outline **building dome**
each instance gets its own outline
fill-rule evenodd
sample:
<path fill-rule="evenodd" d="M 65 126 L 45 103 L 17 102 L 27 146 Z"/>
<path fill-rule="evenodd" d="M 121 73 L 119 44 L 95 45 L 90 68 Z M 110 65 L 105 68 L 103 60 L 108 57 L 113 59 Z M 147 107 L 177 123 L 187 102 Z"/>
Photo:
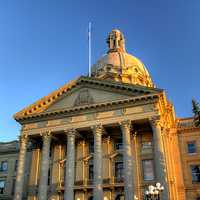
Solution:
<path fill-rule="evenodd" d="M 123 34 L 118 30 L 114 29 L 115 30 L 112 30 L 107 39 L 107 43 L 109 49 L 106 55 L 105 55 L 93 65 L 92 70 L 92 76 L 97 77 L 95 78 L 108 79 L 118 81 L 126 83 L 129 83 L 141 85 L 149 87 L 153 87 L 153 83 L 149 74 L 143 63 L 137 58 L 132 55 L 127 53 L 125 49 L 125 42 Z"/>

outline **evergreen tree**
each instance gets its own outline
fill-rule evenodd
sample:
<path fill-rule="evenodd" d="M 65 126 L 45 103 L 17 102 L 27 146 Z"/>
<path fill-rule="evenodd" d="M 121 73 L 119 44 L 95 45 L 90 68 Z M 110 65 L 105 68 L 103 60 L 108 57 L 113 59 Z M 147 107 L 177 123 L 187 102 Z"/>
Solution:
<path fill-rule="evenodd" d="M 200 127 L 200 109 L 199 104 L 194 100 L 196 99 L 192 99 L 192 108 L 194 115 L 194 123 L 196 127 Z"/>

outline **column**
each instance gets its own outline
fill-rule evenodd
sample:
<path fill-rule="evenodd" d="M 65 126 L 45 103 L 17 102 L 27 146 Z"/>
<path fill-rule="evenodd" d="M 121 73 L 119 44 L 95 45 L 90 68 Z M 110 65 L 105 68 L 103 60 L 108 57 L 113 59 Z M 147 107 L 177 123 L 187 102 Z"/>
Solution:
<path fill-rule="evenodd" d="M 125 199 L 128 200 L 133 200 L 134 198 L 134 187 L 133 164 L 133 160 L 131 146 L 131 121 L 127 120 L 126 121 L 122 121 L 120 124 L 121 132 L 122 130 L 123 144 L 123 161 L 124 167 L 125 189 Z"/>
<path fill-rule="evenodd" d="M 57 143 L 53 145 L 52 152 L 53 157 L 52 160 L 52 165 L 51 182 L 51 195 L 49 199 L 50 200 L 59 200 L 59 193 L 61 188 L 60 186 L 62 185 L 61 180 L 61 171 L 62 169 L 61 164 L 62 166 L 61 161 L 62 163 L 64 158 L 63 155 L 63 147 L 61 143 L 57 142 Z"/>
<path fill-rule="evenodd" d="M 168 187 L 166 169 L 166 164 L 164 156 L 164 152 L 162 140 L 161 129 L 160 123 L 159 119 L 155 118 L 151 118 L 150 121 L 152 127 L 153 133 L 154 151 L 154 158 L 156 174 L 156 182 L 160 182 L 164 187 L 164 190 L 161 195 L 162 196 L 161 199 L 164 200 L 168 200 L 169 197 L 168 192 Z"/>
<path fill-rule="evenodd" d="M 141 172 L 140 165 L 141 159 L 139 149 L 139 138 L 138 138 L 139 136 L 137 132 L 134 132 L 133 137 L 132 145 L 133 151 L 132 149 L 133 155 L 133 159 L 134 157 L 133 161 L 134 177 L 135 195 L 139 198 L 137 199 L 142 199 L 141 182 L 140 176 Z"/>
<path fill-rule="evenodd" d="M 20 144 L 20 150 L 19 154 L 18 163 L 17 173 L 16 182 L 15 191 L 14 200 L 22 200 L 23 194 L 24 177 L 25 171 L 25 165 L 26 155 L 27 149 L 28 137 L 27 135 L 22 135 L 19 140 Z"/>
<path fill-rule="evenodd" d="M 37 196 L 37 188 L 39 175 L 39 171 L 40 155 L 40 148 L 37 142 L 38 141 L 33 141 L 32 148 L 32 157 L 30 169 L 29 182 L 28 189 L 29 187 L 28 196 L 28 200 L 35 200 Z"/>
<path fill-rule="evenodd" d="M 71 129 L 66 131 L 67 139 L 67 153 L 66 164 L 65 173 L 66 171 L 65 178 L 65 187 L 64 196 L 64 200 L 74 200 L 74 185 L 75 167 L 75 135 L 76 131 L 75 129 Z"/>
<path fill-rule="evenodd" d="M 93 127 L 94 141 L 94 185 L 93 194 L 94 200 L 102 200 L 103 198 L 102 180 L 103 171 L 102 170 L 102 161 L 103 163 L 102 156 L 102 135 L 103 127 L 101 125 L 97 125 Z"/>
<path fill-rule="evenodd" d="M 49 166 L 49 162 L 50 158 L 49 157 L 50 151 L 51 135 L 49 131 L 47 132 L 42 134 L 43 144 L 42 151 L 42 155 L 40 166 L 40 177 L 39 181 L 38 198 L 40 200 L 47 200 L 48 184 L 48 178 Z"/>

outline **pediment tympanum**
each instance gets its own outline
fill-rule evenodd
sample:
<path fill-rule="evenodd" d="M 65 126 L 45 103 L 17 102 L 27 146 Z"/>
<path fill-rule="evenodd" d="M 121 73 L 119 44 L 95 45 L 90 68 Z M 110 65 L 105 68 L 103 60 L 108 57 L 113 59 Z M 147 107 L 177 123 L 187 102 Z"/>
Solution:
<path fill-rule="evenodd" d="M 125 95 L 118 93 L 110 91 L 105 91 L 100 88 L 100 89 L 91 88 L 87 87 L 83 87 L 83 88 L 76 89 L 76 91 L 68 93 L 59 100 L 56 102 L 46 110 L 47 112 L 57 110 L 75 107 L 75 106 L 79 106 L 95 104 L 123 99 L 126 99 L 131 96 L 127 95 Z"/>
<path fill-rule="evenodd" d="M 85 77 L 81 77 L 72 81 L 55 91 L 46 96 L 15 114 L 14 118 L 18 121 L 22 120 L 31 116 L 39 116 L 39 114 L 48 113 L 84 106 L 89 105 L 96 105 L 104 103 L 113 102 L 124 100 L 135 97 L 141 97 L 153 95 L 160 93 L 162 90 L 154 88 L 145 87 L 137 85 L 121 83 L 113 81 L 107 81 L 94 78 Z"/>

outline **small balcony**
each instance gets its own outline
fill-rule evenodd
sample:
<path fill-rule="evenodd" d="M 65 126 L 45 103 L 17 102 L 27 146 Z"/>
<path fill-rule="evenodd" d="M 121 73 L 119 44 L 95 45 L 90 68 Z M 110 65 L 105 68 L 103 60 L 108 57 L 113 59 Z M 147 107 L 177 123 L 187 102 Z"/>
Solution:
<path fill-rule="evenodd" d="M 122 177 L 115 177 L 111 178 L 103 179 L 103 187 L 106 188 L 116 186 L 116 187 L 120 187 L 124 185 L 124 178 Z M 75 189 L 82 189 L 86 188 L 91 189 L 93 188 L 94 183 L 93 179 L 84 179 L 86 180 L 75 181 L 74 186 Z M 64 181 L 60 181 L 57 185 L 57 191 L 60 192 L 64 190 Z"/>

